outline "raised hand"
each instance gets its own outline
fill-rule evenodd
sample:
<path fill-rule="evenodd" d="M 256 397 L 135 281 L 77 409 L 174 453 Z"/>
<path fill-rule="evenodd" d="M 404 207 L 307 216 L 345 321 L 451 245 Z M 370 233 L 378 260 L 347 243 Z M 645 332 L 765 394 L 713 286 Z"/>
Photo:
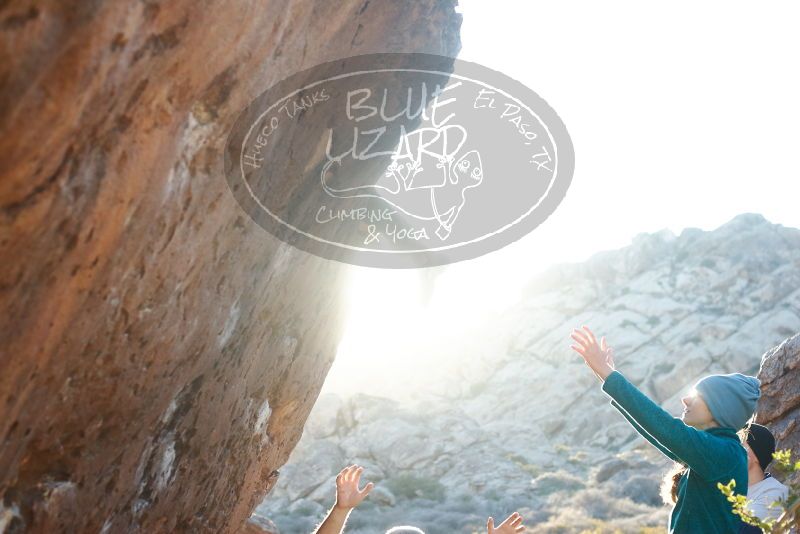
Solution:
<path fill-rule="evenodd" d="M 356 465 L 352 465 L 343 469 L 338 475 L 336 479 L 336 500 L 335 507 L 342 509 L 351 509 L 356 507 L 367 496 L 374 486 L 372 482 L 367 483 L 362 490 L 358 489 L 360 478 L 364 468 Z"/>
<path fill-rule="evenodd" d="M 526 528 L 522 523 L 523 519 L 518 512 L 514 512 L 502 523 L 496 527 L 494 525 L 494 521 L 492 517 L 489 517 L 487 523 L 487 534 L 515 534 L 525 532 Z"/>
<path fill-rule="evenodd" d="M 604 335 L 599 346 L 594 335 L 586 325 L 582 325 L 582 330 L 574 329 L 571 337 L 577 341 L 579 345 L 571 345 L 571 347 L 583 357 L 584 361 L 601 381 L 604 381 L 611 372 L 614 371 L 613 350 L 606 343 Z"/>

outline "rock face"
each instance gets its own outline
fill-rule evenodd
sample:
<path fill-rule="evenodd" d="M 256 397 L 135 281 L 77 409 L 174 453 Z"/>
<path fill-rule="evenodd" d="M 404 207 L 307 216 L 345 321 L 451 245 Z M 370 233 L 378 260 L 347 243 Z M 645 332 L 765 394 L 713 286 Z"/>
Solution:
<path fill-rule="evenodd" d="M 756 375 L 763 354 L 764 401 L 760 405 L 760 418 L 775 429 L 783 445 L 799 450 L 798 439 L 800 296 L 800 230 L 772 224 L 757 214 L 742 214 L 712 232 L 686 228 L 678 237 L 667 231 L 637 236 L 629 247 L 596 254 L 584 263 L 558 265 L 531 282 L 520 302 L 472 335 L 465 331 L 462 344 L 448 347 L 464 361 L 456 368 L 448 369 L 428 401 L 406 405 L 383 398 L 360 395 L 348 398 L 322 397 L 312 412 L 304 434 L 272 495 L 258 510 L 285 532 L 300 532 L 313 524 L 333 499 L 333 478 L 340 468 L 353 462 L 365 465 L 364 476 L 391 494 L 353 514 L 349 527 L 352 534 L 381 532 L 395 524 L 413 524 L 432 534 L 479 530 L 489 514 L 497 517 L 519 509 L 535 532 L 640 531 L 642 526 L 664 527 L 669 509 L 660 503 L 658 485 L 672 463 L 635 434 L 625 419 L 611 407 L 596 378 L 569 346 L 571 328 L 586 324 L 615 347 L 617 369 L 674 415 L 680 413 L 680 397 L 704 374 L 738 372 Z M 428 354 L 430 362 L 443 355 Z"/>
<path fill-rule="evenodd" d="M 394 51 L 457 54 L 460 17 L 450 1 L 346 0 L 342 2 L 268 1 L 155 2 L 153 0 L 5 2 L 0 9 L 3 40 L 0 67 L 0 305 L 0 530 L 11 532 L 238 532 L 274 482 L 296 442 L 333 358 L 341 327 L 341 284 L 346 267 L 291 249 L 250 222 L 234 201 L 222 173 L 222 152 L 227 131 L 239 111 L 268 86 L 300 69 L 347 55 Z"/>
<path fill-rule="evenodd" d="M 776 449 L 791 449 L 795 460 L 800 459 L 800 333 L 785 341 L 764 355 L 758 376 L 762 382 L 762 397 L 759 401 L 759 407 L 756 421 L 770 428 L 776 436 Z M 794 473 L 792 482 L 800 482 L 800 473 Z"/>

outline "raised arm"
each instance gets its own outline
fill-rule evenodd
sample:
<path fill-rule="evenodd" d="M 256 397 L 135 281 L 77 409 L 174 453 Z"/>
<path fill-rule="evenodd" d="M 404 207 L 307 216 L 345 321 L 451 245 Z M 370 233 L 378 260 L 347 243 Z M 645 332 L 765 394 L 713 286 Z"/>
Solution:
<path fill-rule="evenodd" d="M 614 400 L 641 428 L 693 470 L 708 480 L 716 479 L 724 474 L 721 470 L 726 463 L 720 457 L 719 439 L 707 432 L 699 430 L 687 425 L 680 419 L 674 417 L 660 407 L 626 379 L 620 372 L 615 370 L 608 358 L 605 338 L 602 339 L 602 348 L 597 342 L 593 333 L 584 325 L 582 330 L 574 330 L 572 336 L 579 344 L 571 347 L 582 356 L 585 362 L 603 382 L 602 390 Z"/>
<path fill-rule="evenodd" d="M 684 463 L 670 451 L 654 438 L 635 421 L 616 401 L 612 399 L 610 404 L 614 407 L 623 415 L 639 434 L 666 456 L 669 459 L 677 462 Z"/>
<path fill-rule="evenodd" d="M 674 417 L 659 406 L 626 379 L 620 372 L 615 370 L 607 377 L 602 389 L 624 409 L 638 425 L 677 458 L 706 479 L 712 480 L 721 475 L 720 468 L 726 462 L 721 462 L 714 442 L 719 438 L 687 425 L 680 419 Z"/>
<path fill-rule="evenodd" d="M 678 458 L 670 451 L 654 438 L 635 421 L 613 398 L 610 402 L 613 407 L 619 411 L 634 428 L 637 432 L 669 459 L 686 465 L 683 461 Z M 606 362 L 609 363 L 612 368 L 614 367 L 613 352 L 613 347 L 605 347 L 605 337 L 602 337 L 601 349 L 605 349 L 607 355 Z"/>

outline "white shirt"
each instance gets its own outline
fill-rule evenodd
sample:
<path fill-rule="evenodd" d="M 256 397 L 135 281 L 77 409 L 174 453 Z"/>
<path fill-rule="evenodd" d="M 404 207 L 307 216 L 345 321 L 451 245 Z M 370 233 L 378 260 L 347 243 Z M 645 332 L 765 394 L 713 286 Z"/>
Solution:
<path fill-rule="evenodd" d="M 788 497 L 788 487 L 784 485 L 771 476 L 769 476 L 761 481 L 752 485 L 748 486 L 746 508 L 761 520 L 776 519 L 783 513 L 783 509 L 776 505 L 769 509 L 769 505 L 774 501 L 781 500 L 785 501 Z"/>

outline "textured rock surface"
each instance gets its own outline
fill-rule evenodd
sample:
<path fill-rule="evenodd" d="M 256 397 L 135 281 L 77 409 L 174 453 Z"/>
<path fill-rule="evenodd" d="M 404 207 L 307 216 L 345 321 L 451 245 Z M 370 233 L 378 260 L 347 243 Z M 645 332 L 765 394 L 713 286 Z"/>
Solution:
<path fill-rule="evenodd" d="M 235 203 L 221 173 L 224 138 L 237 113 L 266 87 L 297 70 L 346 55 L 387 51 L 416 51 L 456 55 L 460 20 L 452 2 L 379 0 L 190 2 L 56 0 L 37 2 L 4 2 L 0 8 L 0 170 L 0 366 L 0 520 L 10 532 L 237 532 L 276 479 L 276 473 L 295 445 L 333 357 L 341 326 L 340 289 L 345 267 L 301 253 L 277 241 L 250 222 Z"/>
<path fill-rule="evenodd" d="M 333 477 L 343 465 L 355 462 L 365 465 L 365 476 L 396 495 L 394 506 L 378 503 L 353 515 L 351 533 L 368 534 L 401 522 L 415 524 L 430 534 L 478 530 L 488 516 L 519 510 L 536 533 L 594 531 L 605 520 L 608 531 L 641 532 L 640 526 L 663 527 L 668 509 L 660 504 L 657 484 L 671 463 L 638 437 L 601 391 L 599 383 L 569 346 L 571 329 L 586 323 L 615 347 L 617 368 L 674 415 L 680 413 L 680 398 L 699 377 L 711 373 L 741 372 L 756 375 L 763 354 L 770 353 L 760 371 L 765 381 L 762 414 L 788 445 L 798 448 L 798 336 L 780 344 L 800 331 L 800 230 L 772 224 L 757 214 L 743 214 L 711 232 L 688 228 L 677 237 L 667 231 L 639 235 L 630 246 L 596 254 L 583 263 L 558 265 L 531 282 L 519 304 L 447 350 L 458 356 L 457 366 L 440 370 L 440 387 L 425 404 L 405 405 L 382 398 L 359 396 L 343 399 L 323 397 L 312 412 L 302 439 L 282 473 L 286 476 L 259 510 L 287 532 L 301 532 L 332 499 Z M 319 504 L 318 509 L 304 502 L 302 513 L 291 511 L 290 504 L 303 500 Z M 447 360 L 447 353 L 429 353 L 430 360 Z"/>
<path fill-rule="evenodd" d="M 758 377 L 762 380 L 762 397 L 759 402 L 759 408 L 756 421 L 769 427 L 776 436 L 778 449 L 791 449 L 795 460 L 800 459 L 800 333 L 785 341 L 764 355 Z M 800 473 L 794 473 L 793 482 L 800 482 Z"/>

